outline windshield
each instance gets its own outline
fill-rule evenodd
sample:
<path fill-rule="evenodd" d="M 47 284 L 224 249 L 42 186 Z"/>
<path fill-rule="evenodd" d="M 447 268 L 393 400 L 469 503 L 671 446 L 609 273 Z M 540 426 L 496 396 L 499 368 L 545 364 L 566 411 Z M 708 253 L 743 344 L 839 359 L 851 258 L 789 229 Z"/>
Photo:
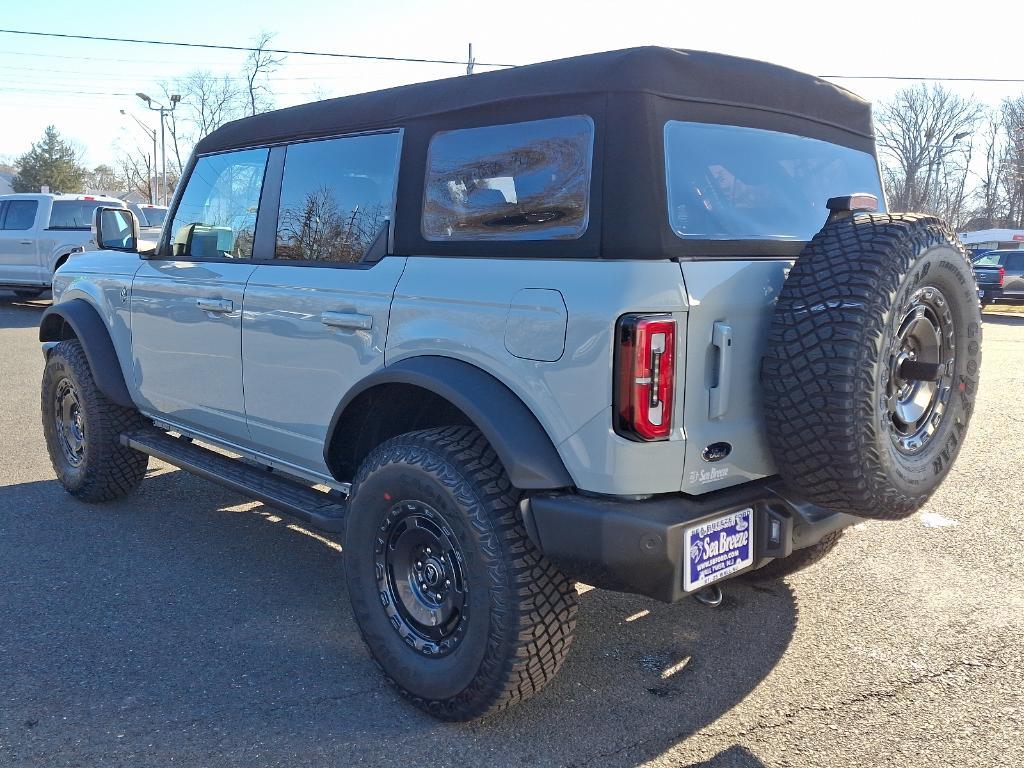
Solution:
<path fill-rule="evenodd" d="M 67 230 L 89 230 L 92 223 L 93 212 L 98 207 L 123 207 L 119 202 L 88 200 L 76 200 L 74 201 L 55 201 L 52 205 L 49 223 L 49 229 Z"/>
<path fill-rule="evenodd" d="M 885 210 L 876 161 L 873 155 L 831 143 L 785 133 L 733 126 L 671 121 L 665 127 L 666 165 L 670 224 L 677 235 L 685 239 L 754 239 L 807 241 L 820 230 L 828 215 L 825 204 L 829 198 L 863 191 L 877 196 L 880 210 Z"/>

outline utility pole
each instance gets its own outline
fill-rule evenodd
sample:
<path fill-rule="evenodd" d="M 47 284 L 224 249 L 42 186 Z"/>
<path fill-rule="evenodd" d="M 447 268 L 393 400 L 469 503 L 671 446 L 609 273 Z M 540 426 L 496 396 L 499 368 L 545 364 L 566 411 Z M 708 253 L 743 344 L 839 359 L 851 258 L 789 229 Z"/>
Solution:
<path fill-rule="evenodd" d="M 146 132 L 148 138 L 151 136 L 153 147 L 152 161 L 154 174 L 157 157 L 157 145 L 156 128 L 151 129 L 134 116 L 122 108 L 119 113 L 130 117 Z M 150 178 L 147 185 L 149 189 L 149 204 L 156 204 L 156 192 L 155 192 L 152 178 Z"/>
<path fill-rule="evenodd" d="M 181 96 L 176 94 L 170 96 L 171 106 L 167 107 L 160 104 L 154 105 L 153 100 L 146 94 L 140 92 L 136 94 L 147 106 L 151 110 L 159 112 L 160 116 L 161 151 L 161 161 L 162 165 L 161 180 L 162 204 L 166 206 L 168 203 L 168 193 L 166 170 L 166 155 L 165 126 L 164 122 L 165 114 L 169 114 L 173 112 L 177 105 L 181 100 Z"/>
<path fill-rule="evenodd" d="M 468 53 L 467 68 L 466 75 L 472 75 L 475 63 L 475 59 L 473 56 L 473 47 L 471 41 L 468 46 Z"/>

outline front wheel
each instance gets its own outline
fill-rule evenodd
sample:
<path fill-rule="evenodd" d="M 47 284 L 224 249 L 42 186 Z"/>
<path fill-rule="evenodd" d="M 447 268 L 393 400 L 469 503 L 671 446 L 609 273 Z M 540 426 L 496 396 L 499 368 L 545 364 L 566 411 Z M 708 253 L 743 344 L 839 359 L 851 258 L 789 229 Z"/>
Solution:
<path fill-rule="evenodd" d="M 391 439 L 374 450 L 361 466 L 352 491 L 345 535 L 345 570 L 353 612 L 370 653 L 401 694 L 428 713 L 445 720 L 468 720 L 498 710 L 534 695 L 557 673 L 569 650 L 578 613 L 573 584 L 537 552 L 522 526 L 517 495 L 495 453 L 481 434 L 471 427 L 448 427 L 410 433 Z"/>
<path fill-rule="evenodd" d="M 41 391 L 41 409 L 44 435 L 51 462 L 60 482 L 71 495 L 85 502 L 109 501 L 132 493 L 143 479 L 148 461 L 148 455 L 120 445 L 120 433 L 142 426 L 142 419 L 137 411 L 114 404 L 97 387 L 83 348 L 77 340 L 61 341 L 50 353 L 44 369 Z"/>

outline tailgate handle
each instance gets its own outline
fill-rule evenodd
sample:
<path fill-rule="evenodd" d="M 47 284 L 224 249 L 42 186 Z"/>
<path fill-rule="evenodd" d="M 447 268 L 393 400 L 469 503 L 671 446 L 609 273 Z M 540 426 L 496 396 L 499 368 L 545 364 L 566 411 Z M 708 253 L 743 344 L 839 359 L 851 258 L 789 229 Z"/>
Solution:
<path fill-rule="evenodd" d="M 717 369 L 715 373 L 715 385 L 710 388 L 709 419 L 716 419 L 724 416 L 728 408 L 731 378 L 732 356 L 732 331 L 730 325 L 720 321 L 713 324 L 712 345 L 716 350 Z"/>
<path fill-rule="evenodd" d="M 348 312 L 328 312 L 322 312 L 321 319 L 322 324 L 331 327 L 359 330 L 370 330 L 372 327 L 372 316 L 358 313 Z"/>

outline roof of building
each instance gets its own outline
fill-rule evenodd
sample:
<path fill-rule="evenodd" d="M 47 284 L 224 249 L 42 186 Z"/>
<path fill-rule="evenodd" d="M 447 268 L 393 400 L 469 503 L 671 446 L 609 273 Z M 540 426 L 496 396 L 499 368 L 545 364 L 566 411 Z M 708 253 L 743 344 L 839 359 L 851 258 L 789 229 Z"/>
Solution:
<path fill-rule="evenodd" d="M 419 119 L 462 110 L 485 110 L 500 104 L 588 94 L 639 93 L 692 103 L 698 110 L 701 105 L 717 105 L 791 116 L 868 138 L 874 137 L 869 104 L 856 95 L 825 80 L 768 63 L 714 53 L 654 47 L 643 47 L 587 55 L 468 76 L 462 76 L 311 103 L 254 116 L 226 124 L 198 143 L 197 152 L 202 153 L 309 137 L 396 126 Z"/>

